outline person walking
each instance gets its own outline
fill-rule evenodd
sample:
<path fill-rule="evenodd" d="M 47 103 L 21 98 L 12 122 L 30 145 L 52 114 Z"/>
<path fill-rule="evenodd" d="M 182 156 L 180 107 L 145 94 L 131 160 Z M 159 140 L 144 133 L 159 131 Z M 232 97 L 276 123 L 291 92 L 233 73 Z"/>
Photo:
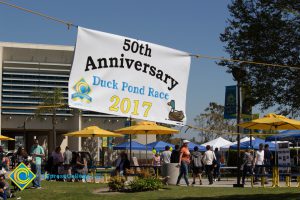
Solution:
<path fill-rule="evenodd" d="M 88 169 L 88 165 L 87 158 L 85 154 L 82 154 L 81 158 L 82 160 L 82 164 L 83 162 L 84 166 L 82 170 L 82 182 L 86 183 L 87 181 Z"/>
<path fill-rule="evenodd" d="M 214 165 L 213 167 L 214 160 L 216 160 L 216 159 L 215 155 L 213 151 L 211 151 L 211 149 L 210 145 L 207 145 L 206 148 L 207 151 L 204 153 L 203 162 L 205 165 L 205 170 L 208 177 L 209 183 L 209 185 L 213 184 L 213 177 L 212 173 L 213 169 Z"/>
<path fill-rule="evenodd" d="M 161 163 L 162 165 L 168 163 L 170 163 L 171 156 L 172 152 L 171 153 L 170 148 L 169 146 L 165 146 L 165 150 L 162 152 L 160 157 L 161 159 Z"/>
<path fill-rule="evenodd" d="M 56 150 L 52 152 L 53 162 L 53 169 L 52 173 L 56 176 L 56 180 L 62 181 L 60 180 L 62 180 L 59 176 L 61 171 L 61 167 L 63 163 L 64 159 L 62 154 L 61 152 L 61 148 L 62 147 L 58 146 L 54 149 Z"/>
<path fill-rule="evenodd" d="M 252 154 L 250 149 L 247 149 L 245 153 L 244 154 L 242 168 L 243 169 L 242 174 L 243 172 L 242 179 L 242 183 L 244 186 L 245 182 L 245 178 L 247 174 L 250 175 L 254 174 L 253 173 L 253 166 L 254 158 Z"/>
<path fill-rule="evenodd" d="M 259 144 L 259 151 L 258 149 L 255 153 L 254 165 L 255 163 L 255 178 L 254 182 L 258 182 L 258 176 L 263 176 L 265 174 L 265 170 L 263 164 L 264 166 L 264 146 L 261 142 L 261 144 Z"/>
<path fill-rule="evenodd" d="M 195 185 L 196 183 L 196 177 L 199 177 L 200 185 L 202 185 L 202 179 L 203 165 L 202 160 L 203 156 L 202 156 L 201 152 L 197 151 L 199 150 L 198 146 L 196 146 L 195 145 L 194 150 L 191 155 L 191 165 L 193 177 L 193 181 L 192 185 Z"/>
<path fill-rule="evenodd" d="M 216 181 L 216 180 L 220 181 L 220 175 L 221 159 L 221 153 L 218 148 L 215 148 L 215 151 L 214 151 L 216 159 L 215 165 L 213 169 L 214 171 L 213 170 L 214 181 Z"/>
<path fill-rule="evenodd" d="M 272 170 L 273 160 L 274 158 L 272 153 L 269 148 L 269 145 L 267 144 L 265 144 L 264 149 L 264 165 L 266 166 L 265 171 L 265 173 L 269 175 L 270 174 L 272 174 Z M 268 183 L 268 179 L 267 177 L 269 176 L 267 176 L 265 182 L 267 185 Z"/>
<path fill-rule="evenodd" d="M 180 151 L 180 147 L 179 149 L 180 146 L 179 145 L 175 145 L 175 149 L 172 151 L 170 161 L 172 163 L 179 163 Z"/>
<path fill-rule="evenodd" d="M 155 175 L 157 177 L 158 177 L 161 165 L 161 160 L 160 156 L 158 152 L 155 152 L 157 153 L 153 156 L 152 165 L 154 169 Z"/>
<path fill-rule="evenodd" d="M 127 178 L 127 172 L 130 168 L 130 162 L 128 158 L 128 156 L 125 152 L 121 152 L 118 159 L 116 161 L 116 169 L 115 173 L 116 175 L 125 176 L 126 180 Z"/>
<path fill-rule="evenodd" d="M 176 185 L 179 186 L 180 182 L 180 181 L 182 177 L 183 176 L 187 186 L 189 186 L 188 175 L 188 166 L 190 163 L 190 152 L 188 148 L 188 145 L 189 141 L 187 140 L 183 140 L 183 144 L 180 150 L 179 162 L 180 170 Z"/>
<path fill-rule="evenodd" d="M 67 173 L 67 177 L 66 181 L 70 181 L 72 180 L 71 178 L 72 172 L 71 168 L 72 169 L 71 165 L 72 157 L 72 152 L 70 151 L 68 146 L 66 146 L 65 149 L 65 151 L 63 155 L 64 159 L 64 169 Z"/>
<path fill-rule="evenodd" d="M 33 187 L 39 189 L 41 188 L 41 169 L 42 159 L 45 155 L 43 147 L 39 145 L 39 142 L 36 138 L 34 141 L 34 145 L 32 147 L 30 153 L 31 151 L 32 159 L 32 164 L 35 170 L 34 170 L 36 174 L 36 178 L 33 181 Z"/>

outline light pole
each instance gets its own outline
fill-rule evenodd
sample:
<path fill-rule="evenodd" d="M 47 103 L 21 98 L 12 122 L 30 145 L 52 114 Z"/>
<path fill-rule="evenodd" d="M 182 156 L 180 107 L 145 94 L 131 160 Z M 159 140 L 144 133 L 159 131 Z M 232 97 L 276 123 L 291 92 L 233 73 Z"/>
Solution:
<path fill-rule="evenodd" d="M 242 79 L 246 76 L 246 71 L 240 68 L 235 67 L 235 68 L 232 69 L 232 74 L 234 78 L 237 82 L 237 119 L 237 124 L 241 123 L 240 122 L 241 108 L 241 99 L 240 95 L 241 93 L 240 91 Z M 235 186 L 233 187 L 242 187 L 245 185 L 241 184 L 241 166 L 240 147 L 240 128 L 241 127 L 237 126 L 237 142 L 238 150 L 237 148 L 238 153 L 237 158 L 237 173 L 238 171 L 237 178 L 237 183 L 233 185 Z"/>

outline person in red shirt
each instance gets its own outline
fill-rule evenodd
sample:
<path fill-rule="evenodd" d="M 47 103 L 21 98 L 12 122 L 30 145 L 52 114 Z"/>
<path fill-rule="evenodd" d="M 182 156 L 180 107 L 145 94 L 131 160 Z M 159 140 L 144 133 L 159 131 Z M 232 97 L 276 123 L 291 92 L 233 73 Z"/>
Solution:
<path fill-rule="evenodd" d="M 185 181 L 187 185 L 188 186 L 189 186 L 188 175 L 188 166 L 190 163 L 190 152 L 188 148 L 188 145 L 189 141 L 187 140 L 183 140 L 183 144 L 180 150 L 179 164 L 180 168 L 180 172 L 177 180 L 177 184 L 175 185 L 179 185 L 182 177 L 183 176 Z"/>

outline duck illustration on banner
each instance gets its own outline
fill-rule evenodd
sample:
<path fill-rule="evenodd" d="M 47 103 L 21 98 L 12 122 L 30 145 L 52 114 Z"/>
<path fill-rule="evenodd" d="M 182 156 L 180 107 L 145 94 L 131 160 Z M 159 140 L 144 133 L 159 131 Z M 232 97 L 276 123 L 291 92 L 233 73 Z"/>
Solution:
<path fill-rule="evenodd" d="M 185 116 L 183 111 L 179 111 L 175 109 L 175 100 L 171 100 L 171 101 L 167 103 L 171 108 L 170 112 L 169 113 L 169 120 L 181 122 L 183 120 Z"/>

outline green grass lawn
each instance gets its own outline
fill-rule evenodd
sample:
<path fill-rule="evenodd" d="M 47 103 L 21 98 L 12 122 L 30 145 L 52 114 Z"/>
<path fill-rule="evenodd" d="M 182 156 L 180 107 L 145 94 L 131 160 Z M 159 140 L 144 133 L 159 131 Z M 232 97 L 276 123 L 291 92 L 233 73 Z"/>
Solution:
<path fill-rule="evenodd" d="M 167 186 L 165 190 L 159 191 L 132 193 L 110 194 L 93 194 L 93 191 L 102 187 L 102 188 L 107 186 L 103 184 L 79 183 L 49 182 L 43 180 L 42 185 L 43 189 L 39 190 L 35 189 L 29 189 L 16 193 L 16 196 L 27 200 L 62 200 L 100 200 L 109 200 L 113 199 L 120 200 L 125 200 L 130 199 L 134 200 L 141 199 L 145 200 L 152 199 L 158 199 L 169 200 L 173 199 L 188 200 L 230 200 L 241 199 L 245 200 L 249 199 L 254 200 L 300 200 L 300 188 L 226 188 L 186 187 Z"/>

